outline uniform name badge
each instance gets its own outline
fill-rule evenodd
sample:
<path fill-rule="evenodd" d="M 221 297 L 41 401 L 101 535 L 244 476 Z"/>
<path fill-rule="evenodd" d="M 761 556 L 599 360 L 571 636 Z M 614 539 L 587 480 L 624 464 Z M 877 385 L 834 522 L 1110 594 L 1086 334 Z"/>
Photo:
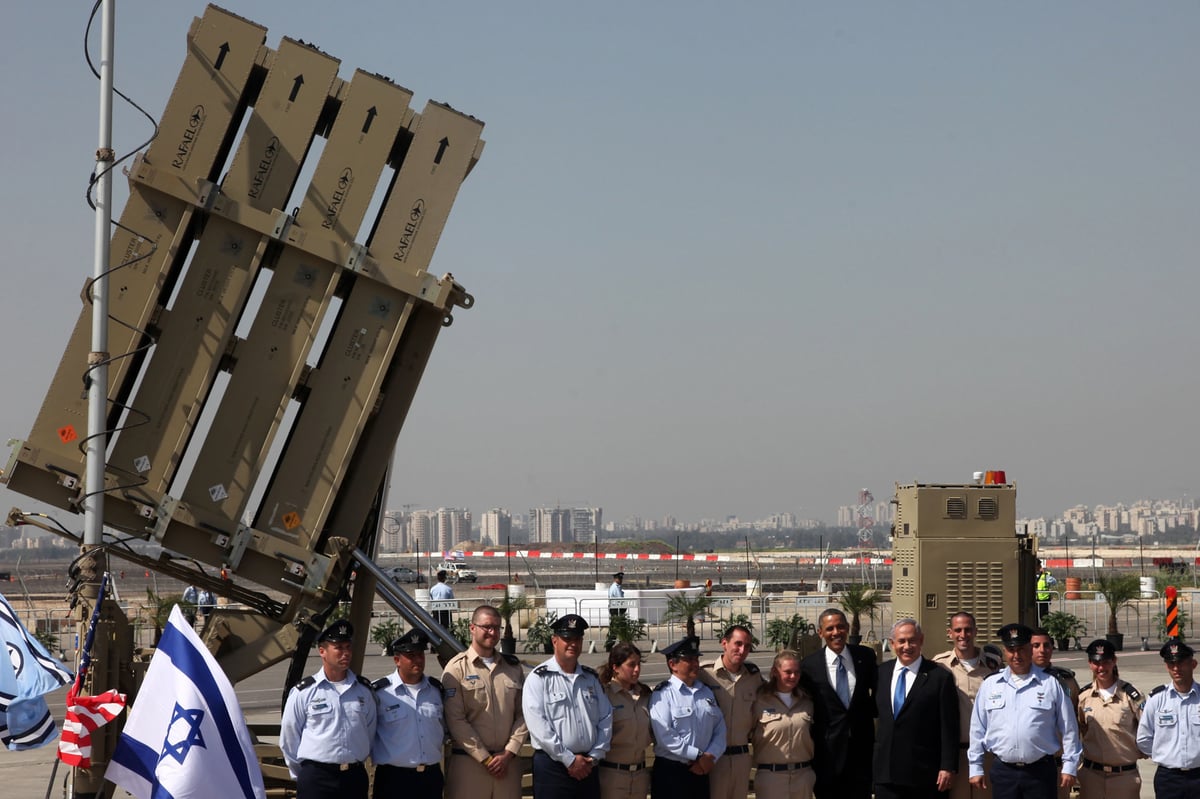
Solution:
<path fill-rule="evenodd" d="M 312 714 L 317 715 L 323 714 L 331 712 L 332 708 L 331 704 L 324 700 L 320 700 L 310 705 L 309 710 Z"/>
<path fill-rule="evenodd" d="M 1176 712 L 1171 711 L 1165 711 L 1158 714 L 1156 722 L 1158 726 L 1171 727 L 1175 726 L 1177 722 Z"/>
<path fill-rule="evenodd" d="M 997 692 L 988 694 L 986 708 L 989 710 L 994 710 L 1002 708 L 1005 706 L 1005 698 L 1003 692 Z"/>

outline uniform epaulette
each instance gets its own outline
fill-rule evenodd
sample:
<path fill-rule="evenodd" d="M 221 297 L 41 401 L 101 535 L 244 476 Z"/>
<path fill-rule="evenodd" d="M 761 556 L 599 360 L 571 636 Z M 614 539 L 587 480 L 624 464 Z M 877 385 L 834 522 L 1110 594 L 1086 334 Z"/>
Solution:
<path fill-rule="evenodd" d="M 550 672 L 548 665 L 545 664 L 534 669 L 534 673 L 540 676 L 544 676 L 546 674 Z"/>
<path fill-rule="evenodd" d="M 363 685 L 368 688 L 375 688 L 372 682 L 362 675 L 356 675 L 357 682 Z"/>
<path fill-rule="evenodd" d="M 377 680 L 370 684 L 374 690 L 380 690 L 387 687 L 390 683 L 390 677 L 384 677 Z"/>
<path fill-rule="evenodd" d="M 583 664 L 579 664 L 580 668 L 585 672 L 590 674 L 598 679 L 599 679 L 599 675 L 597 671 L 591 667 Z"/>
<path fill-rule="evenodd" d="M 429 682 L 440 694 L 444 692 L 444 687 L 441 681 L 436 678 L 428 677 Z"/>
<path fill-rule="evenodd" d="M 1136 701 L 1142 699 L 1141 693 L 1130 683 L 1122 681 L 1124 685 L 1126 694 L 1127 696 Z"/>
<path fill-rule="evenodd" d="M 751 662 L 747 661 L 743 663 L 743 667 L 751 674 L 759 674 L 760 670 L 758 666 Z"/>
<path fill-rule="evenodd" d="M 521 662 L 519 657 L 517 655 L 508 653 L 501 653 L 501 657 L 510 665 L 519 666 Z"/>
<path fill-rule="evenodd" d="M 296 690 L 305 690 L 313 686 L 316 682 L 315 677 L 310 675 L 301 680 L 295 687 Z"/>
<path fill-rule="evenodd" d="M 1154 696 L 1159 693 L 1166 689 L 1166 685 L 1163 684 L 1158 686 L 1151 690 L 1150 696 Z"/>
<path fill-rule="evenodd" d="M 667 679 L 662 681 L 651 690 L 655 691 L 655 692 L 666 688 L 669 684 L 669 679 Z"/>
<path fill-rule="evenodd" d="M 1080 690 L 1081 694 L 1088 691 L 1092 689 L 1093 683 L 1089 683 L 1083 686 L 1082 686 Z"/>
<path fill-rule="evenodd" d="M 1069 669 L 1052 665 L 1045 670 L 1053 676 L 1061 680 L 1064 679 L 1073 679 L 1075 676 L 1075 672 Z"/>

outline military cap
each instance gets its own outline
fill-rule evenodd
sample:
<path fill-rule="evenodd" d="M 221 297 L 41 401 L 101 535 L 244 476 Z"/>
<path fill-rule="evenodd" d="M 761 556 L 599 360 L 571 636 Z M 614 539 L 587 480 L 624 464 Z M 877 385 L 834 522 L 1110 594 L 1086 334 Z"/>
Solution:
<path fill-rule="evenodd" d="M 618 571 L 612 575 L 614 579 L 622 579 L 626 576 L 625 575 L 623 571 Z"/>
<path fill-rule="evenodd" d="M 661 653 L 669 660 L 694 657 L 699 657 L 700 653 L 699 646 L 699 640 L 694 637 L 685 637 L 685 638 L 664 648 Z"/>
<path fill-rule="evenodd" d="M 561 638 L 582 638 L 585 630 L 589 627 L 588 623 L 580 616 L 576 614 L 568 614 L 552 622 L 551 627 L 553 634 Z"/>
<path fill-rule="evenodd" d="M 1033 632 L 1031 628 L 1025 625 L 1017 623 L 1012 623 L 1002 627 L 997 631 L 997 635 L 1005 648 L 1015 648 L 1029 644 L 1033 636 Z"/>
<path fill-rule="evenodd" d="M 1170 663 L 1183 661 L 1192 658 L 1194 654 L 1194 650 L 1185 643 L 1177 638 L 1172 638 L 1166 642 L 1159 652 L 1160 656 L 1165 662 Z"/>
<path fill-rule="evenodd" d="M 333 642 L 338 643 L 352 641 L 354 634 L 353 626 L 347 619 L 339 619 L 330 624 L 325 630 L 321 632 L 317 639 L 317 643 Z"/>
<path fill-rule="evenodd" d="M 418 653 L 426 650 L 430 639 L 424 631 L 419 629 L 414 629 L 405 633 L 393 641 L 390 646 L 390 650 L 393 655 Z"/>
<path fill-rule="evenodd" d="M 1115 659 L 1115 648 L 1112 643 L 1105 639 L 1096 639 L 1089 644 L 1086 649 L 1088 661 L 1095 663 L 1099 663 L 1108 660 Z"/>

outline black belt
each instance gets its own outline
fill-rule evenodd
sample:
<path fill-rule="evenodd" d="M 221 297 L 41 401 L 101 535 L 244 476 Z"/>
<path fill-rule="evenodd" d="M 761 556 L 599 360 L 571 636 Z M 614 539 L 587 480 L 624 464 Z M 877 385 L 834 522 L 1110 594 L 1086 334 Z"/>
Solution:
<path fill-rule="evenodd" d="M 389 764 L 380 764 L 376 769 L 393 769 L 399 771 L 408 771 L 420 773 L 440 767 L 440 763 L 434 763 L 430 764 L 422 764 L 409 767 L 401 766 L 397 766 Z"/>
<path fill-rule="evenodd" d="M 301 761 L 301 766 L 312 766 L 325 771 L 342 772 L 365 768 L 362 762 L 345 763 L 341 764 L 335 763 L 326 763 L 307 759 Z"/>
<path fill-rule="evenodd" d="M 598 765 L 605 768 L 620 770 L 622 771 L 635 772 L 644 769 L 646 766 L 644 761 L 639 763 L 631 764 L 624 764 L 606 760 L 601 760 Z"/>
<path fill-rule="evenodd" d="M 724 755 L 735 755 L 748 753 L 750 750 L 750 746 L 748 745 L 730 746 L 725 749 Z"/>
<path fill-rule="evenodd" d="M 1001 760 L 999 762 L 1007 766 L 1015 768 L 1024 768 L 1036 766 L 1046 763 L 1053 763 L 1056 758 L 1052 755 L 1046 755 L 1036 760 L 1028 762 L 1009 762 Z"/>
<path fill-rule="evenodd" d="M 1085 767 L 1090 769 L 1107 773 L 1118 773 L 1137 769 L 1137 763 L 1117 766 L 1112 766 L 1090 760 L 1083 757 L 1081 764 Z"/>
<path fill-rule="evenodd" d="M 813 760 L 803 762 L 787 764 L 780 764 L 760 763 L 755 766 L 759 771 L 769 771 L 773 772 L 786 771 L 790 771 L 807 768 L 813 766 Z"/>

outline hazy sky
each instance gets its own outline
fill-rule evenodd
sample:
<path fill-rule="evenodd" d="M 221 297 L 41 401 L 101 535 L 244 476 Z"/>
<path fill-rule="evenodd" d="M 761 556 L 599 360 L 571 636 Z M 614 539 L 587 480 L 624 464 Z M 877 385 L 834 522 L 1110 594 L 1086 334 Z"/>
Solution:
<path fill-rule="evenodd" d="M 1195 475 L 1200 209 L 1200 6 L 1193 2 L 922 3 L 914 2 L 310 3 L 226 0 L 224 6 L 267 27 L 271 47 L 287 34 L 341 58 L 343 78 L 359 67 L 390 76 L 416 93 L 414 109 L 435 98 L 486 121 L 484 157 L 462 188 L 431 269 L 453 272 L 477 299 L 439 339 L 401 440 L 390 505 L 529 508 L 546 502 L 601 504 L 606 518 L 760 516 L 781 511 L 828 520 L 864 486 L 886 499 L 896 481 L 963 482 L 975 469 L 1002 468 L 1018 483 L 1021 514 L 1046 515 L 1071 505 L 1197 494 Z M 91 271 L 92 217 L 82 197 L 96 144 L 98 89 L 83 60 L 82 39 L 90 2 L 11 3 L 1 33 L 4 186 L 0 214 L 9 287 L 0 297 L 6 390 L 0 404 L 0 435 L 27 436 L 80 307 L 79 291 Z M 119 2 L 117 84 L 158 117 L 183 60 L 186 28 L 201 2 Z M 120 108 L 115 136 L 118 152 L 138 145 L 148 130 L 134 112 Z M 29 508 L 30 501 L 5 490 L 0 501 Z"/>

